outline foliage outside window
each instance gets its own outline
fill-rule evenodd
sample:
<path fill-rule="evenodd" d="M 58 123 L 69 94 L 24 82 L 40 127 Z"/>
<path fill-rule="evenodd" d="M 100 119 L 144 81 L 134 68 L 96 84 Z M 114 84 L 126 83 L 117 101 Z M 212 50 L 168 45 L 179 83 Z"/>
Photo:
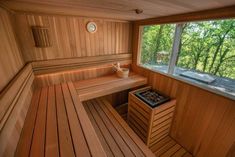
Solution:
<path fill-rule="evenodd" d="M 184 71 L 189 71 L 201 74 L 206 74 L 216 80 L 218 85 L 219 79 L 224 79 L 231 81 L 226 84 L 233 89 L 235 94 L 235 19 L 226 19 L 224 20 L 218 20 L 198 22 L 191 22 L 180 24 L 167 24 L 159 25 L 143 26 L 141 42 L 141 52 L 140 65 L 156 70 L 168 73 L 170 68 L 174 68 L 174 74 L 180 76 Z M 177 49 L 173 48 L 174 43 L 178 38 L 180 42 L 177 42 Z M 177 55 L 176 60 L 172 59 L 172 53 Z M 177 27 L 180 29 L 180 33 L 176 33 Z"/>

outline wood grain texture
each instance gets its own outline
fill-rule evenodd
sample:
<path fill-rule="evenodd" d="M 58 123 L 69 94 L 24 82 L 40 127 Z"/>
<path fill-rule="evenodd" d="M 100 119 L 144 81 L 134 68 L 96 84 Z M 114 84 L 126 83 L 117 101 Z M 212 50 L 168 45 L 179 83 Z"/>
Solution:
<path fill-rule="evenodd" d="M 89 157 L 90 156 L 105 157 L 106 155 L 90 122 L 85 110 L 80 102 L 77 98 L 77 94 L 74 87 L 72 83 L 65 83 L 54 86 L 46 87 L 35 90 L 35 91 L 23 129 L 15 155 L 16 157 L 35 156 L 47 156 L 52 155 L 65 157 L 68 156 L 85 156 Z M 53 126 L 49 126 L 48 122 Z"/>
<path fill-rule="evenodd" d="M 135 20 L 135 25 L 147 25 L 156 24 L 171 23 L 175 23 L 191 21 L 209 20 L 214 19 L 235 18 L 235 6 L 234 4 L 232 5 L 227 7 L 212 9 L 200 11 L 193 12 L 181 14 L 172 15 L 159 17 L 157 18 L 153 18 L 136 21 Z"/>
<path fill-rule="evenodd" d="M 192 0 L 183 1 L 167 0 L 147 0 L 149 1 L 143 0 L 135 0 L 134 2 L 129 0 L 121 0 L 117 1 L 113 0 L 88 0 L 90 1 L 84 0 L 78 0 L 80 1 L 72 0 L 69 1 L 63 0 L 58 1 L 54 0 L 46 0 L 42 1 L 28 0 L 13 0 L 9 1 L 3 1 L 4 5 L 14 10 L 19 11 L 33 12 L 46 13 L 51 13 L 64 14 L 77 15 L 89 17 L 102 17 L 120 19 L 134 20 L 150 18 L 171 15 L 188 12 L 190 12 L 208 9 L 223 7 L 231 5 L 235 5 L 233 0 L 205 0 L 207 1 L 200 0 L 196 1 Z M 134 9 L 143 9 L 143 14 L 136 14 Z"/>
<path fill-rule="evenodd" d="M 120 78 L 115 75 L 117 74 L 102 77 L 91 79 L 83 80 L 74 82 L 74 85 L 78 95 L 81 101 L 89 100 L 95 98 L 100 97 L 114 93 L 122 91 L 140 86 L 142 86 L 146 84 L 147 82 L 146 78 L 139 75 L 133 74 L 135 73 L 130 73 L 128 78 Z"/>
<path fill-rule="evenodd" d="M 85 57 L 81 57 L 66 59 L 61 59 L 49 60 L 32 62 L 32 66 L 35 74 L 38 75 L 51 73 L 64 71 L 74 70 L 82 68 L 86 68 L 94 66 L 96 67 L 102 65 L 106 65 L 104 64 L 110 65 L 114 63 L 120 62 L 120 64 L 131 64 L 132 60 L 132 55 L 130 54 L 117 54 L 113 55 L 107 55 L 97 56 Z"/>
<path fill-rule="evenodd" d="M 75 81 L 76 81 L 95 78 L 104 76 L 114 74 L 115 71 L 114 70 L 112 64 L 108 63 L 110 64 L 102 64 L 98 66 L 96 65 L 80 68 L 79 68 L 72 70 L 57 72 L 47 74 L 37 75 L 35 77 L 35 83 L 37 87 L 42 87 L 55 84 L 58 84 L 62 82 Z M 123 66 L 125 67 L 130 67 L 129 63 L 126 65 Z M 119 62 L 125 64 L 127 61 Z"/>
<path fill-rule="evenodd" d="M 149 89 L 151 89 L 151 87 L 146 87 L 132 91 L 129 93 L 128 104 L 128 115 L 127 120 L 130 125 L 134 127 L 132 128 L 141 138 L 146 144 L 147 146 L 151 147 L 157 142 L 163 138 L 169 135 L 173 117 L 176 101 L 172 100 L 161 105 L 157 107 L 153 108 L 147 105 L 142 100 L 135 96 L 135 92 L 145 91 Z"/>
<path fill-rule="evenodd" d="M 69 58 L 80 57 L 95 56 L 115 54 L 130 53 L 133 51 L 131 46 L 132 40 L 132 23 L 125 21 L 112 21 L 104 19 L 78 17 L 74 16 L 41 15 L 35 14 L 16 14 L 15 17 L 17 32 L 22 49 L 23 56 L 26 61 L 32 61 L 43 60 L 56 59 Z M 52 46 L 47 48 L 38 48 L 34 46 L 34 42 L 32 33 L 31 26 L 43 26 L 48 27 Z M 86 25 L 90 20 L 96 23 L 98 28 L 96 33 L 89 33 L 86 29 Z"/>
<path fill-rule="evenodd" d="M 7 11 L 0 7 L 0 35 L 0 62 L 0 77 L 1 75 L 0 84 L 0 93 L 3 89 L 9 82 L 18 72 L 23 66 L 24 65 L 24 61 L 23 60 L 19 49 L 17 43 L 13 29 L 12 24 L 12 15 Z"/>
<path fill-rule="evenodd" d="M 40 48 L 41 47 L 50 47 L 51 45 L 50 39 L 49 32 L 47 27 L 37 26 L 33 26 L 31 27 L 32 29 L 33 36 L 34 38 L 35 46 Z"/>
<path fill-rule="evenodd" d="M 18 73 L 15 77 L 9 84 L 0 94 L 0 146 L 1 144 L 0 151 L 0 156 L 14 156 L 14 153 L 16 149 L 17 144 L 21 134 L 21 129 L 23 128 L 24 122 L 32 96 L 33 90 L 32 86 L 34 78 L 31 66 L 27 64 L 19 74 Z"/>
<path fill-rule="evenodd" d="M 106 153 L 110 156 L 137 156 L 135 157 L 141 156 L 145 156 L 147 157 L 154 156 L 153 154 L 147 147 L 138 137 L 122 118 L 118 114 L 109 102 L 104 98 L 98 98 L 100 99 L 95 99 L 83 102 L 84 106 L 91 121 L 100 140 L 103 146 L 107 146 L 105 148 Z"/>
<path fill-rule="evenodd" d="M 235 121 L 234 117 L 235 113 L 235 102 L 227 98 L 223 97 L 189 84 L 168 77 L 163 75 L 156 72 L 152 72 L 148 70 L 135 66 L 134 71 L 144 75 L 148 77 L 149 85 L 153 86 L 152 87 L 177 100 L 176 109 L 173 124 L 171 130 L 171 136 L 195 156 L 199 156 L 218 157 L 225 156 L 234 142 L 235 138 Z"/>
<path fill-rule="evenodd" d="M 161 139 L 162 140 L 157 141 L 157 143 L 152 146 L 151 149 L 157 157 L 183 157 L 187 156 L 189 157 L 193 157 L 193 156 L 173 139 L 169 136 L 167 136 Z"/>
<path fill-rule="evenodd" d="M 195 156 L 220 157 L 225 156 L 228 152 L 235 140 L 235 121 L 234 117 L 235 113 L 235 101 L 216 94 L 211 92 L 175 79 L 162 74 L 145 69 L 138 66 L 138 60 L 140 55 L 138 47 L 139 47 L 139 26 L 135 24 L 133 31 L 133 60 L 132 69 L 136 72 L 145 76 L 148 77 L 148 84 L 152 86 L 152 87 L 177 100 L 175 114 L 171 131 L 171 136 L 191 153 Z M 208 16 L 212 16 L 216 18 L 221 16 L 214 12 L 206 14 L 196 15 L 189 16 L 188 20 L 192 19 L 193 17 L 198 19 L 198 20 Z M 226 12 L 227 16 L 233 16 L 234 11 L 230 11 Z M 184 20 L 186 19 L 178 17 L 178 20 Z M 166 19 L 169 23 L 170 22 L 169 18 Z M 172 23 L 175 18 L 172 19 Z M 157 23 L 157 19 L 155 22 Z"/>

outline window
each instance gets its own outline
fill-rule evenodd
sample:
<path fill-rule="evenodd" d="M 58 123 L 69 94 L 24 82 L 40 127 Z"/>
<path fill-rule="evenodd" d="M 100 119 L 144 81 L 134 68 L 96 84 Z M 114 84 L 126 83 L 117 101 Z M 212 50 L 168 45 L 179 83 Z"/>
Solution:
<path fill-rule="evenodd" d="M 169 61 L 172 50 L 173 39 L 174 39 L 175 24 L 165 24 L 167 25 L 163 25 L 145 26 L 143 29 L 142 41 L 141 56 L 141 64 L 147 67 L 151 68 L 155 68 L 163 72 L 167 72 L 168 67 L 169 65 Z"/>
<path fill-rule="evenodd" d="M 209 87 L 224 91 L 235 96 L 235 19 L 227 19 L 223 20 L 218 20 L 198 22 L 192 22 L 176 24 L 169 24 L 145 26 L 142 27 L 141 45 L 140 53 L 141 51 L 140 65 L 150 69 L 170 74 L 191 82 L 209 86 Z"/>

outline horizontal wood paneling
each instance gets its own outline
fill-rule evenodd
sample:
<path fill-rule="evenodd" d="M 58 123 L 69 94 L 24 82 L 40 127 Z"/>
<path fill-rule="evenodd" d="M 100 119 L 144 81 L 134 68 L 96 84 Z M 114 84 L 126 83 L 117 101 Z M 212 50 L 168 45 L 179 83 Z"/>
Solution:
<path fill-rule="evenodd" d="M 81 101 L 84 101 L 100 97 L 108 95 L 114 93 L 123 91 L 129 89 L 136 88 L 136 87 L 145 85 L 147 80 L 146 78 L 139 75 L 133 74 L 135 73 L 130 73 L 128 78 L 123 78 L 117 77 L 117 75 L 116 74 L 102 77 L 91 79 L 78 81 L 74 82 L 74 85 Z"/>
<path fill-rule="evenodd" d="M 62 83 L 60 82 L 75 81 L 89 79 L 103 76 L 112 74 L 115 72 L 113 67 L 112 64 L 108 63 L 103 63 L 105 64 L 94 65 L 90 65 L 83 67 L 78 68 L 73 70 L 62 71 L 45 74 L 40 74 L 35 76 L 35 84 L 37 87 L 41 87 L 55 84 Z M 123 67 L 130 67 L 129 61 L 121 61 L 120 63 L 124 64 L 123 65 Z"/>
<path fill-rule="evenodd" d="M 175 140 L 189 151 L 195 156 L 220 157 L 225 156 L 231 147 L 235 140 L 235 101 L 224 97 L 203 89 L 186 83 L 175 79 L 147 69 L 137 66 L 138 59 L 140 54 L 138 52 L 139 32 L 139 28 L 136 24 L 133 31 L 133 60 L 132 69 L 136 72 L 145 76 L 148 77 L 148 82 L 153 88 L 158 90 L 171 97 L 176 99 L 176 109 L 172 126 L 171 131 L 171 135 Z M 202 18 L 207 15 L 202 15 L 200 18 Z M 214 14 L 215 16 L 219 14 Z"/>
<path fill-rule="evenodd" d="M 25 118 L 31 99 L 33 91 L 33 86 L 32 86 L 34 78 L 33 72 L 31 66 L 32 65 L 27 65 L 21 70 L 9 84 L 0 94 L 0 147 L 0 156 L 10 156 L 8 157 L 14 156 L 14 154 L 19 138 L 20 138 L 21 130 L 23 126 Z"/>
<path fill-rule="evenodd" d="M 54 59 L 71 58 L 78 57 L 97 56 L 114 54 L 131 53 L 132 49 L 131 45 L 132 41 L 132 23 L 124 21 L 115 21 L 103 19 L 95 18 L 89 18 L 70 16 L 47 15 L 31 14 L 16 14 L 15 17 L 17 32 L 22 49 L 23 55 L 25 60 L 28 61 L 45 60 Z M 31 26 L 43 26 L 48 27 L 52 46 L 45 48 L 36 48 L 34 42 L 32 33 Z M 86 24 L 90 21 L 96 22 L 98 28 L 96 33 L 89 33 L 86 29 Z"/>
<path fill-rule="evenodd" d="M 24 62 L 21 56 L 20 51 L 18 47 L 13 29 L 12 24 L 12 15 L 5 10 L 0 7 L 0 78 L 0 93 L 3 89 L 15 75 L 23 66 Z"/>
<path fill-rule="evenodd" d="M 150 87 L 143 87 L 145 88 L 138 89 L 129 93 L 128 104 L 128 115 L 127 119 L 129 124 L 131 124 L 131 125 L 134 130 L 149 147 L 151 147 L 164 137 L 169 136 L 170 130 L 170 129 L 172 122 L 176 101 L 174 100 L 169 101 L 157 107 L 153 108 L 149 106 L 136 96 L 135 97 L 135 93 L 142 91 L 145 91 L 152 88 Z"/>
<path fill-rule="evenodd" d="M 87 68 L 92 66 L 96 66 L 106 64 L 112 65 L 114 63 L 119 62 L 123 64 L 131 64 L 132 62 L 132 55 L 130 54 L 118 54 L 114 55 L 106 55 L 100 56 L 84 57 L 65 59 L 60 59 L 44 61 L 40 61 L 32 62 L 32 66 L 35 74 L 38 75 L 56 72 L 63 71 L 74 70 L 82 68 Z"/>

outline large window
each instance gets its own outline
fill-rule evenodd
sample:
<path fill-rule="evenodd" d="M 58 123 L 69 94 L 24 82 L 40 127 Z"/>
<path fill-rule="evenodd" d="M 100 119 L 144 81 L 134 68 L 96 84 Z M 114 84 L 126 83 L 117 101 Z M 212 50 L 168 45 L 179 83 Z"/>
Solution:
<path fill-rule="evenodd" d="M 174 39 L 175 24 L 168 24 L 164 25 L 145 26 L 143 29 L 141 56 L 141 64 L 148 67 L 153 67 L 165 72 L 167 71 L 169 65 L 169 61 L 172 50 L 173 39 Z"/>
<path fill-rule="evenodd" d="M 146 26 L 142 26 L 141 51 L 140 65 L 150 69 L 178 76 L 187 80 L 196 83 L 203 84 L 226 92 L 235 95 L 235 19 L 228 19 L 224 20 L 218 20 L 198 22 L 192 22 L 176 24 L 167 24 Z"/>

